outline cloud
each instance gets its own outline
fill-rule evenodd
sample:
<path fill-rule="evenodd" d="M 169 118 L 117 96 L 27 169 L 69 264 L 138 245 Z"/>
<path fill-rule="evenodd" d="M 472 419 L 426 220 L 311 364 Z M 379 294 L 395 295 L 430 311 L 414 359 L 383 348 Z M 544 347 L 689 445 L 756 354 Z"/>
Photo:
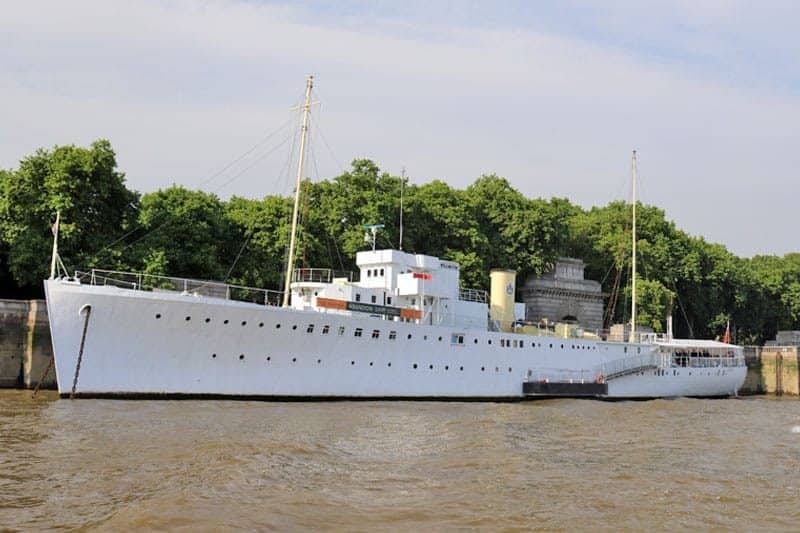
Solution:
<path fill-rule="evenodd" d="M 2 111 L 7 127 L 0 132 L 0 166 L 10 166 L 37 147 L 110 137 L 131 185 L 146 191 L 175 181 L 192 187 L 288 118 L 288 107 L 300 99 L 305 72 L 315 72 L 321 106 L 314 119 L 336 157 L 315 139 L 314 167 L 322 178 L 334 175 L 353 157 L 371 157 L 390 172 L 405 166 L 417 182 L 439 177 L 456 186 L 465 186 L 482 172 L 498 172 L 527 195 L 566 196 L 587 206 L 626 196 L 630 149 L 640 149 L 644 200 L 659 205 L 686 230 L 722 242 L 741 254 L 797 250 L 800 243 L 789 227 L 790 199 L 799 192 L 795 173 L 800 157 L 795 149 L 800 118 L 793 70 L 775 74 L 771 66 L 786 64 L 781 52 L 765 68 L 753 63 L 780 46 L 795 51 L 798 45 L 787 29 L 758 42 L 769 31 L 762 13 L 733 2 L 657 3 L 642 9 L 639 3 L 519 4 L 412 3 L 405 11 L 388 4 L 343 3 L 291 6 L 258 2 L 182 1 L 125 3 L 87 1 L 71 3 L 20 3 L 7 10 L 0 24 Z M 231 184 L 224 192 L 251 196 L 290 191 L 285 153 L 274 153 Z M 749 57 L 737 58 L 743 44 L 753 48 Z M 788 27 L 784 16 L 777 27 Z"/>

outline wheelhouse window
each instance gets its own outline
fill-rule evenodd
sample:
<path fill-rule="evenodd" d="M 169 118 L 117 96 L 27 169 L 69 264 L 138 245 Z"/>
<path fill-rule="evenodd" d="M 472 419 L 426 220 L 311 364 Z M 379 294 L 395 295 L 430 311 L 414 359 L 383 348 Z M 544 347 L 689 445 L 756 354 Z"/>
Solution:
<path fill-rule="evenodd" d="M 389 337 L 387 337 L 391 340 L 395 340 L 397 335 L 397 332 L 393 330 L 392 329 L 389 333 Z"/>
<path fill-rule="evenodd" d="M 355 301 L 358 302 L 362 301 L 361 300 L 361 295 L 360 293 L 356 293 L 355 297 Z"/>
<path fill-rule="evenodd" d="M 345 333 L 345 326 L 339 326 L 338 331 L 338 336 L 343 336 Z"/>
<path fill-rule="evenodd" d="M 356 328 L 354 332 L 354 336 L 357 337 L 361 337 L 362 335 L 362 328 Z"/>
<path fill-rule="evenodd" d="M 380 330 L 376 330 L 378 329 L 374 330 L 373 330 L 372 334 L 372 338 L 374 339 L 378 339 L 380 335 Z"/>
<path fill-rule="evenodd" d="M 322 330 L 322 334 L 325 335 L 326 335 L 329 333 L 330 327 L 329 325 L 324 325 Z"/>
<path fill-rule="evenodd" d="M 376 295 L 371 295 L 371 303 L 376 303 Z"/>
<path fill-rule="evenodd" d="M 464 334 L 460 333 L 453 333 L 451 336 L 451 344 L 458 345 L 463 345 L 464 343 Z"/>
<path fill-rule="evenodd" d="M 307 333 L 313 333 L 314 329 L 314 324 L 309 324 L 307 328 Z"/>

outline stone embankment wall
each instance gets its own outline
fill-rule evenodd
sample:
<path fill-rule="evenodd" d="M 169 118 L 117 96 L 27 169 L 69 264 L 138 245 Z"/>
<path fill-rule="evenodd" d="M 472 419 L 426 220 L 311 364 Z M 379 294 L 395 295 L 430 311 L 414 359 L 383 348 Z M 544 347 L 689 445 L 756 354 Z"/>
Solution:
<path fill-rule="evenodd" d="M 745 353 L 748 369 L 747 379 L 739 393 L 743 394 L 767 394 L 800 396 L 800 346 L 767 346 L 765 347 L 745 347 Z"/>
<path fill-rule="evenodd" d="M 52 359 L 52 347 L 45 301 L 41 300 L 0 300 L 0 388 L 34 388 Z M 41 383 L 43 388 L 56 388 L 54 368 L 50 370 Z"/>

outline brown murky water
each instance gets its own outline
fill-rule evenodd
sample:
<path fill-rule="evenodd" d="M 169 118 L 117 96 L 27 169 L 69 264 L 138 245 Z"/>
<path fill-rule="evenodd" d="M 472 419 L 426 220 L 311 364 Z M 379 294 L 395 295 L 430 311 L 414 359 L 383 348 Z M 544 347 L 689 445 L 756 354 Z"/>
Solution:
<path fill-rule="evenodd" d="M 218 530 L 223 528 L 288 530 L 305 529 L 369 530 L 530 529 L 800 529 L 800 401 L 768 399 L 692 400 L 621 402 L 556 400 L 509 404 L 410 402 L 273 403 L 210 401 L 150 401 L 58 400 L 50 393 L 31 400 L 29 391 L 0 391 L 0 529 L 155 529 Z"/>

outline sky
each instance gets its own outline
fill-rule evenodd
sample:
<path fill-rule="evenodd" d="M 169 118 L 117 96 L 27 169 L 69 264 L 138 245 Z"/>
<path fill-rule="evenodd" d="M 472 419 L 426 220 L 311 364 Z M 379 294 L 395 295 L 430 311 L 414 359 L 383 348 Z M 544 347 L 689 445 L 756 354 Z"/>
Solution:
<path fill-rule="evenodd" d="M 139 1 L 85 0 L 43 2 L 33 0 L 4 4 L 0 22 L 0 168 L 12 168 L 38 148 L 66 144 L 87 145 L 97 138 L 110 139 L 130 187 L 145 193 L 174 183 L 220 194 L 253 197 L 292 193 L 299 114 L 306 74 L 315 75 L 311 144 L 305 175 L 322 180 L 340 174 L 354 158 L 369 158 L 395 176 L 404 168 L 411 182 L 422 184 L 437 178 L 462 189 L 484 173 L 498 173 L 528 197 L 565 197 L 587 208 L 629 197 L 631 150 L 639 152 L 640 201 L 659 206 L 682 230 L 725 245 L 738 256 L 800 252 L 797 205 L 800 200 L 800 57 L 800 4 L 794 1 L 676 0 L 562 1 L 305 1 L 289 3 L 252 0 Z"/>

